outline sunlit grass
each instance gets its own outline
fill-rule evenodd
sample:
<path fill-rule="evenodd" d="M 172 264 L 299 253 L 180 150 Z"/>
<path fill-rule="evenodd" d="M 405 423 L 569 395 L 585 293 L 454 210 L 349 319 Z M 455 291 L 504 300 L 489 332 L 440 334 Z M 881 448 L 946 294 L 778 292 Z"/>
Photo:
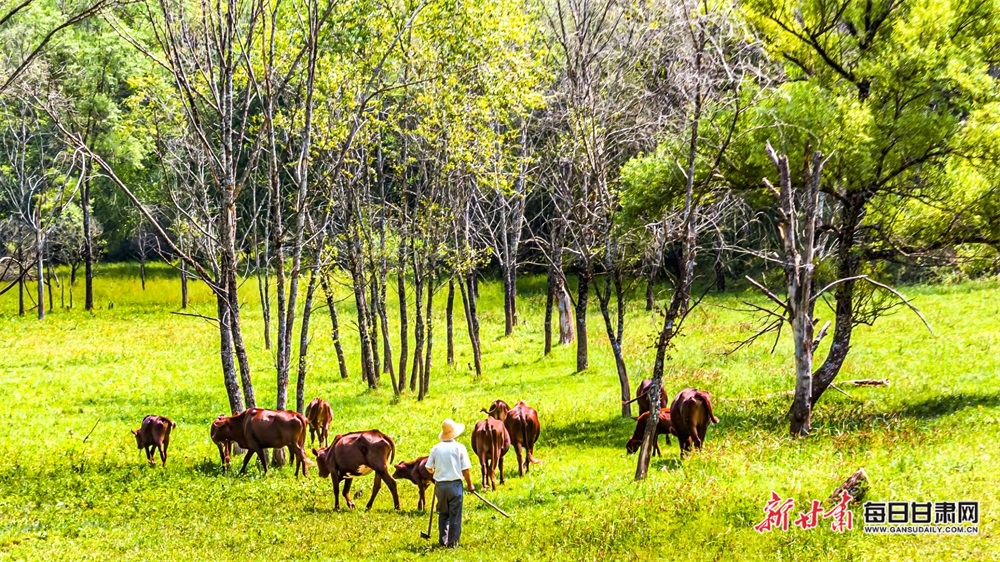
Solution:
<path fill-rule="evenodd" d="M 901 312 L 858 331 L 842 378 L 889 378 L 890 388 L 845 388 L 852 398 L 830 391 L 816 408 L 814 436 L 802 441 L 787 437 L 788 396 L 752 400 L 792 388 L 788 341 L 781 342 L 772 357 L 769 342 L 729 355 L 724 354 L 752 330 L 753 318 L 730 309 L 750 295 L 710 296 L 692 316 L 667 368 L 666 382 L 670 395 L 689 385 L 710 390 L 721 424 L 710 428 L 705 452 L 679 463 L 676 442 L 657 460 L 647 482 L 633 483 L 635 460 L 623 451 L 634 422 L 618 418 L 617 375 L 597 308 L 590 313 L 591 369 L 574 374 L 575 348 L 561 347 L 542 358 L 543 279 L 524 279 L 518 307 L 524 322 L 513 337 L 504 338 L 501 294 L 497 283 L 482 282 L 484 377 L 475 379 L 462 315 L 456 314 L 456 366 L 445 365 L 444 290 L 436 297 L 434 364 L 429 397 L 421 403 L 407 393 L 397 403 L 388 387 L 370 393 L 360 380 L 352 300 L 346 287 L 337 288 L 351 379 L 339 379 L 325 307 L 315 309 L 307 397 L 327 397 L 334 409 L 333 433 L 377 427 L 396 438 L 398 460 L 426 454 L 445 416 L 472 423 L 493 398 L 524 399 L 538 409 L 543 428 L 536 455 L 545 461 L 523 479 L 509 469 L 507 483 L 490 497 L 515 517 L 506 521 L 469 497 L 462 550 L 442 554 L 418 537 L 427 515 L 416 511 L 416 487 L 400 481 L 402 512 L 394 513 L 385 487 L 371 512 L 333 512 L 332 485 L 315 474 L 296 480 L 289 469 L 239 478 L 219 472 L 217 453 L 208 438 L 208 422 L 226 409 L 214 327 L 208 321 L 179 315 L 180 291 L 176 271 L 154 266 L 142 292 L 135 265 L 101 265 L 95 289 L 98 308 L 92 314 L 82 310 L 82 283 L 74 289 L 74 310 L 54 309 L 44 321 L 16 317 L 17 297 L 12 291 L 0 300 L 0 559 L 392 559 L 430 556 L 456 560 L 814 559 L 894 560 L 998 557 L 995 523 L 1000 507 L 995 465 L 1000 459 L 1000 329 L 1000 288 L 996 283 L 904 288 L 934 327 L 933 336 L 913 317 Z M 870 500 L 981 500 L 979 536 L 875 536 L 818 529 L 758 534 L 753 528 L 772 489 L 804 506 L 810 499 L 825 499 L 843 479 L 862 465 L 872 478 Z M 274 406 L 273 353 L 265 349 L 255 280 L 241 286 L 246 333 L 260 405 Z M 650 372 L 657 317 L 636 302 L 629 312 L 625 348 L 633 385 Z M 166 470 L 147 467 L 129 432 L 150 412 L 176 420 Z M 203 285 L 193 282 L 190 312 L 214 316 L 214 301 Z M 367 500 L 371 477 L 358 481 Z"/>

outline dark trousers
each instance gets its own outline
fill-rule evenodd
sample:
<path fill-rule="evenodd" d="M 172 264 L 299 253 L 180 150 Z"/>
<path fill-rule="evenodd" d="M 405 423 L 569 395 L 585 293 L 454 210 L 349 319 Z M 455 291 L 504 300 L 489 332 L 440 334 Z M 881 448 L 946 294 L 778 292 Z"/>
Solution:
<path fill-rule="evenodd" d="M 435 482 L 435 493 L 437 501 L 439 536 L 439 543 L 444 546 L 454 547 L 458 545 L 461 534 L 461 525 L 464 488 L 461 480 Z"/>

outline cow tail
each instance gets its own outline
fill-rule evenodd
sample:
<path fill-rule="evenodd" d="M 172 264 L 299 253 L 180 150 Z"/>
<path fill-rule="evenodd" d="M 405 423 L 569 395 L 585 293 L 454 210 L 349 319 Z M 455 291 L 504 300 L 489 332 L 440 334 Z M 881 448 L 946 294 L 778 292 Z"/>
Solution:
<path fill-rule="evenodd" d="M 308 421 L 300 415 L 300 418 L 302 422 L 297 438 L 297 442 L 304 462 L 306 466 L 317 466 L 305 453 L 306 450 L 304 445 L 308 426 Z"/>
<path fill-rule="evenodd" d="M 311 401 L 306 407 L 304 414 L 306 418 L 310 418 L 311 416 L 311 412 L 313 408 L 313 404 Z"/>
<path fill-rule="evenodd" d="M 720 420 L 714 416 L 712 409 L 711 400 L 707 393 L 704 397 L 708 412 L 711 422 L 716 424 L 720 423 Z"/>
<path fill-rule="evenodd" d="M 390 445 L 390 465 L 394 463 L 395 449 L 396 449 L 395 444 L 392 438 L 387 435 L 385 436 Z"/>
<path fill-rule="evenodd" d="M 526 456 L 527 460 L 533 464 L 540 464 L 540 461 L 534 458 L 529 448 L 528 431 L 527 417 L 525 417 L 525 423 L 522 423 L 522 436 L 525 446 L 526 451 Z M 532 449 L 533 447 L 533 443 L 530 443 Z"/>

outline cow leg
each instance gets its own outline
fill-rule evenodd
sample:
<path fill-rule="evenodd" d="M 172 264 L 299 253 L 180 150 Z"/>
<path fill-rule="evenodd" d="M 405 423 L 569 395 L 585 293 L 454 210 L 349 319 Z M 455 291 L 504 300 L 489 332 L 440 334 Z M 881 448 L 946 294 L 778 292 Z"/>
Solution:
<path fill-rule="evenodd" d="M 334 492 L 335 500 L 335 510 L 339 510 L 340 489 L 339 484 L 340 484 L 339 479 L 335 476 L 331 474 L 331 479 L 333 483 Z"/>
<path fill-rule="evenodd" d="M 653 452 L 654 456 L 661 456 L 661 452 L 658 446 L 658 437 L 655 437 L 654 443 L 653 446 Z"/>
<path fill-rule="evenodd" d="M 245 475 L 248 465 L 250 461 L 256 452 L 255 450 L 248 448 L 246 453 L 242 467 L 239 475 Z"/>
<path fill-rule="evenodd" d="M 515 441 L 514 446 L 517 460 L 518 464 L 519 476 L 524 476 L 525 472 L 524 468 L 524 464 L 522 461 L 522 455 L 521 444 Z"/>
<path fill-rule="evenodd" d="M 262 447 L 260 450 L 258 457 L 262 463 L 263 467 L 263 474 L 266 476 L 268 472 L 268 462 L 267 457 L 268 457 L 266 449 Z"/>
<path fill-rule="evenodd" d="M 373 487 L 371 496 L 366 506 L 366 511 L 371 509 L 377 495 L 381 488 L 382 482 L 382 478 L 379 473 L 375 473 Z"/>
<path fill-rule="evenodd" d="M 158 444 L 157 447 L 160 455 L 162 466 L 165 467 L 166 457 L 166 450 L 167 444 L 165 441 L 164 443 Z"/>
<path fill-rule="evenodd" d="M 153 464 L 153 458 L 152 447 L 147 445 L 144 449 L 147 459 L 148 464 Z"/>
<path fill-rule="evenodd" d="M 355 505 L 351 498 L 349 494 L 351 486 L 353 482 L 353 478 L 345 479 L 343 494 L 343 496 L 349 509 L 355 509 Z"/>
<path fill-rule="evenodd" d="M 311 423 L 309 426 L 310 443 L 311 447 L 314 444 L 315 440 L 315 430 Z M 322 445 L 322 440 L 321 442 L 321 447 Z"/>
<path fill-rule="evenodd" d="M 377 473 L 385 483 L 393 497 L 394 509 L 398 511 L 400 509 L 400 505 L 398 495 L 397 483 L 388 472 L 387 467 L 384 467 Z M 372 499 L 374 499 L 374 491 L 373 493 Z"/>
<path fill-rule="evenodd" d="M 481 487 L 485 488 L 487 485 L 487 470 L 486 461 L 484 457 L 479 457 L 479 461 L 481 473 Z"/>
<path fill-rule="evenodd" d="M 418 510 L 423 510 L 425 506 L 425 493 L 427 488 L 427 484 L 419 486 L 419 492 L 418 507 L 417 505 Z"/>
<path fill-rule="evenodd" d="M 301 467 L 303 477 L 308 477 L 306 458 L 304 450 L 302 447 L 296 447 L 297 449 L 296 458 L 298 463 Z"/>
<path fill-rule="evenodd" d="M 503 458 L 503 453 L 499 458 L 498 465 L 500 481 L 501 484 L 504 484 Z"/>

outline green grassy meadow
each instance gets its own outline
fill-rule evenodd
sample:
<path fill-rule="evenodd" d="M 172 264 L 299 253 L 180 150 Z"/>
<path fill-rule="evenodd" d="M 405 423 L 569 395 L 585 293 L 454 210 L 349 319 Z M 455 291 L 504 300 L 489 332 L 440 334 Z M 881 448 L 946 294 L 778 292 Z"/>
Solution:
<path fill-rule="evenodd" d="M 710 391 L 721 423 L 710 427 L 704 451 L 679 462 L 676 441 L 655 459 L 648 480 L 634 483 L 635 458 L 623 450 L 635 422 L 619 417 L 617 376 L 597 306 L 590 315 L 591 368 L 575 374 L 575 346 L 562 346 L 543 358 L 544 278 L 524 278 L 519 290 L 521 324 L 513 337 L 504 338 L 500 284 L 484 281 L 480 303 L 485 375 L 477 380 L 472 372 L 463 316 L 456 314 L 456 367 L 445 362 L 444 290 L 437 296 L 430 396 L 421 403 L 408 393 L 396 402 L 389 388 L 369 392 L 360 379 L 352 302 L 347 287 L 340 286 L 342 329 L 352 377 L 339 379 L 325 307 L 314 311 L 307 398 L 326 397 L 335 412 L 330 434 L 378 427 L 396 440 L 398 462 L 427 454 L 446 415 L 471 426 L 493 399 L 525 400 L 538 410 L 543 430 L 535 454 L 545 462 L 520 479 L 508 462 L 507 483 L 487 496 L 515 517 L 506 521 L 470 496 L 466 500 L 463 547 L 441 552 L 419 537 L 428 517 L 416 509 L 417 487 L 400 480 L 401 512 L 395 512 L 385 486 L 370 513 L 362 509 L 371 491 L 371 476 L 357 481 L 363 494 L 358 511 L 334 511 L 332 485 L 313 468 L 308 479 L 296 479 L 290 466 L 263 476 L 255 466 L 245 478 L 221 472 L 208 423 L 228 408 L 217 358 L 217 330 L 205 320 L 175 315 L 180 299 L 176 272 L 153 266 L 145 292 L 140 290 L 136 266 L 111 264 L 98 267 L 95 313 L 57 308 L 44 321 L 16 316 L 17 295 L 10 291 L 0 303 L 0 560 L 353 560 L 357 559 L 530 560 L 919 560 L 1000 558 L 997 522 L 1000 511 L 1000 283 L 903 287 L 936 331 L 931 335 L 911 313 L 901 311 L 857 332 L 842 378 L 889 378 L 888 388 L 845 388 L 853 399 L 831 390 L 816 407 L 812 437 L 791 440 L 786 419 L 790 396 L 770 396 L 793 387 L 790 346 L 786 338 L 771 356 L 771 341 L 726 356 L 756 325 L 752 316 L 730 309 L 752 294 L 710 295 L 692 315 L 664 376 L 669 396 L 690 385 Z M 980 500 L 980 534 L 971 536 L 875 536 L 861 532 L 861 507 L 854 507 L 855 531 L 834 533 L 825 519 L 817 529 L 755 532 L 771 490 L 796 500 L 793 517 L 813 499 L 823 500 L 859 466 L 872 478 L 869 500 Z M 274 407 L 274 361 L 264 345 L 255 281 L 243 284 L 245 330 L 260 407 Z M 637 300 L 629 311 L 625 350 L 633 386 L 650 373 L 658 318 Z M 166 468 L 148 467 L 131 434 L 146 414 L 164 414 L 176 420 Z M 214 316 L 214 302 L 203 285 L 193 284 L 192 311 Z M 77 305 L 82 304 L 82 283 L 75 288 Z"/>

